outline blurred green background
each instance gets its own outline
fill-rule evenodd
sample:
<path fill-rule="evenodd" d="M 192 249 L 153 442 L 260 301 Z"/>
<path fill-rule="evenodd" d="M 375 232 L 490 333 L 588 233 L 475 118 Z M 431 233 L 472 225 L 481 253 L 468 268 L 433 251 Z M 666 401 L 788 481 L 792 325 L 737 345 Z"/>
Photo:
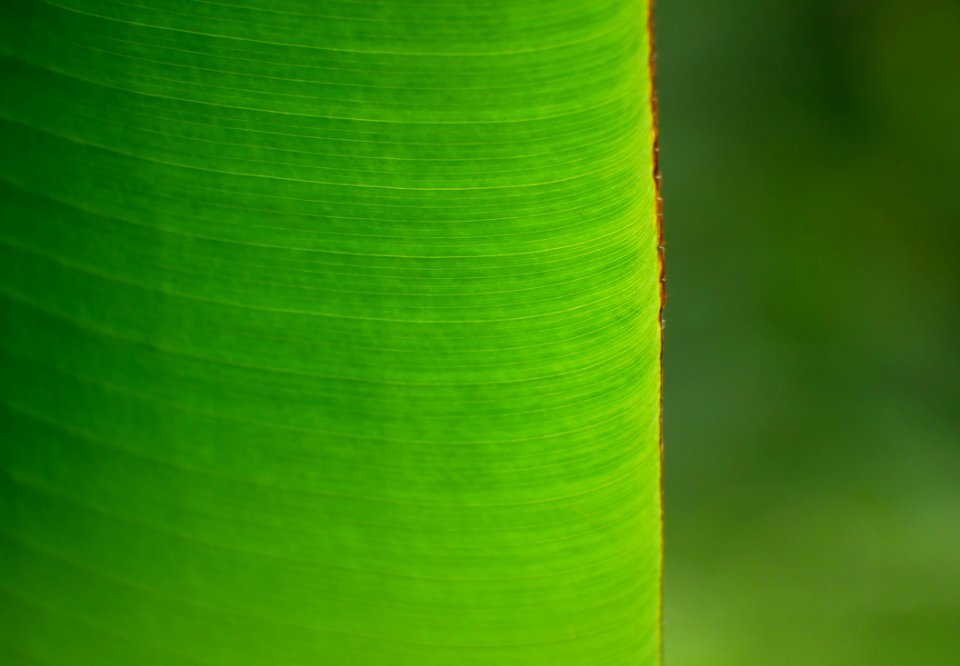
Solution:
<path fill-rule="evenodd" d="M 660 0 L 655 10 L 668 287 L 665 363 L 666 505 L 665 641 L 667 666 L 960 665 L 960 129 L 960 1 L 880 1 Z"/>

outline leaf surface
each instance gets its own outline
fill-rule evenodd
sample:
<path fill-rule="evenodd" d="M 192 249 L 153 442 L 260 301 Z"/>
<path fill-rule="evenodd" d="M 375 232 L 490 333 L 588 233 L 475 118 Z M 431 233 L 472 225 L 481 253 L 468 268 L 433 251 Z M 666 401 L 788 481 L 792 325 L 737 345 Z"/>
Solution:
<path fill-rule="evenodd" d="M 4 663 L 64 665 L 495 665 L 655 664 L 659 653 L 660 499 L 660 291 L 646 0 L 321 1 L 7 0 L 0 12 L 0 141 L 0 277 L 2 362 L 0 516 L 0 653 Z"/>

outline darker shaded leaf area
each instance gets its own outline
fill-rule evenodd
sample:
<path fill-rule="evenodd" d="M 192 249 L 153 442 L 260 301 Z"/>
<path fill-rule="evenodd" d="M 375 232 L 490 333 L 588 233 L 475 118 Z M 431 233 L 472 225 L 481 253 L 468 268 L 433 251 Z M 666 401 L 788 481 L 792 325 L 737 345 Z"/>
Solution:
<path fill-rule="evenodd" d="M 960 174 L 959 87 L 955 69 L 960 6 L 948 0 L 924 0 L 914 4 L 811 1 L 779 4 L 742 0 L 730 3 L 660 3 L 657 16 L 658 84 L 669 270 L 665 402 L 667 521 L 666 642 L 670 666 L 947 664 L 960 661 L 960 534 L 956 523 L 960 507 L 960 440 L 957 332 L 960 321 L 960 208 L 955 190 Z"/>

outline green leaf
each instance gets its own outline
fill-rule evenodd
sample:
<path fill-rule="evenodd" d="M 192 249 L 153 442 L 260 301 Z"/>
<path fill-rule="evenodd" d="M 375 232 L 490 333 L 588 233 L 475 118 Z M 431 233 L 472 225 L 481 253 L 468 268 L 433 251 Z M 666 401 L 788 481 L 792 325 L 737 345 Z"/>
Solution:
<path fill-rule="evenodd" d="M 0 100 L 0 286 L 2 290 L 2 455 L 0 465 L 0 657 L 1 663 L 75 666 L 278 665 L 638 665 L 659 660 L 660 495 L 660 290 L 646 0 L 223 0 L 6 0 L 0 14 L 3 94 Z"/>

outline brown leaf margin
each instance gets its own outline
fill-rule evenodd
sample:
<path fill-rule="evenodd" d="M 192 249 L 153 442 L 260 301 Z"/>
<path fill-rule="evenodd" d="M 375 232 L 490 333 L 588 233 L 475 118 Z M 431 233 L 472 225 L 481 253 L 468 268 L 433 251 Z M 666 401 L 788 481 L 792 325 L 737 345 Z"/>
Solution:
<path fill-rule="evenodd" d="M 660 306 L 658 316 L 660 338 L 659 363 L 659 495 L 660 502 L 659 609 L 658 653 L 660 665 L 664 660 L 664 545 L 664 440 L 663 417 L 663 377 L 664 311 L 666 303 L 665 248 L 663 221 L 662 179 L 659 157 L 659 112 L 656 86 L 655 9 L 656 0 L 648 0 L 646 23 L 648 50 L 648 66 L 650 85 L 650 105 L 652 124 L 652 160 L 655 191 L 657 250 L 658 255 Z"/>

